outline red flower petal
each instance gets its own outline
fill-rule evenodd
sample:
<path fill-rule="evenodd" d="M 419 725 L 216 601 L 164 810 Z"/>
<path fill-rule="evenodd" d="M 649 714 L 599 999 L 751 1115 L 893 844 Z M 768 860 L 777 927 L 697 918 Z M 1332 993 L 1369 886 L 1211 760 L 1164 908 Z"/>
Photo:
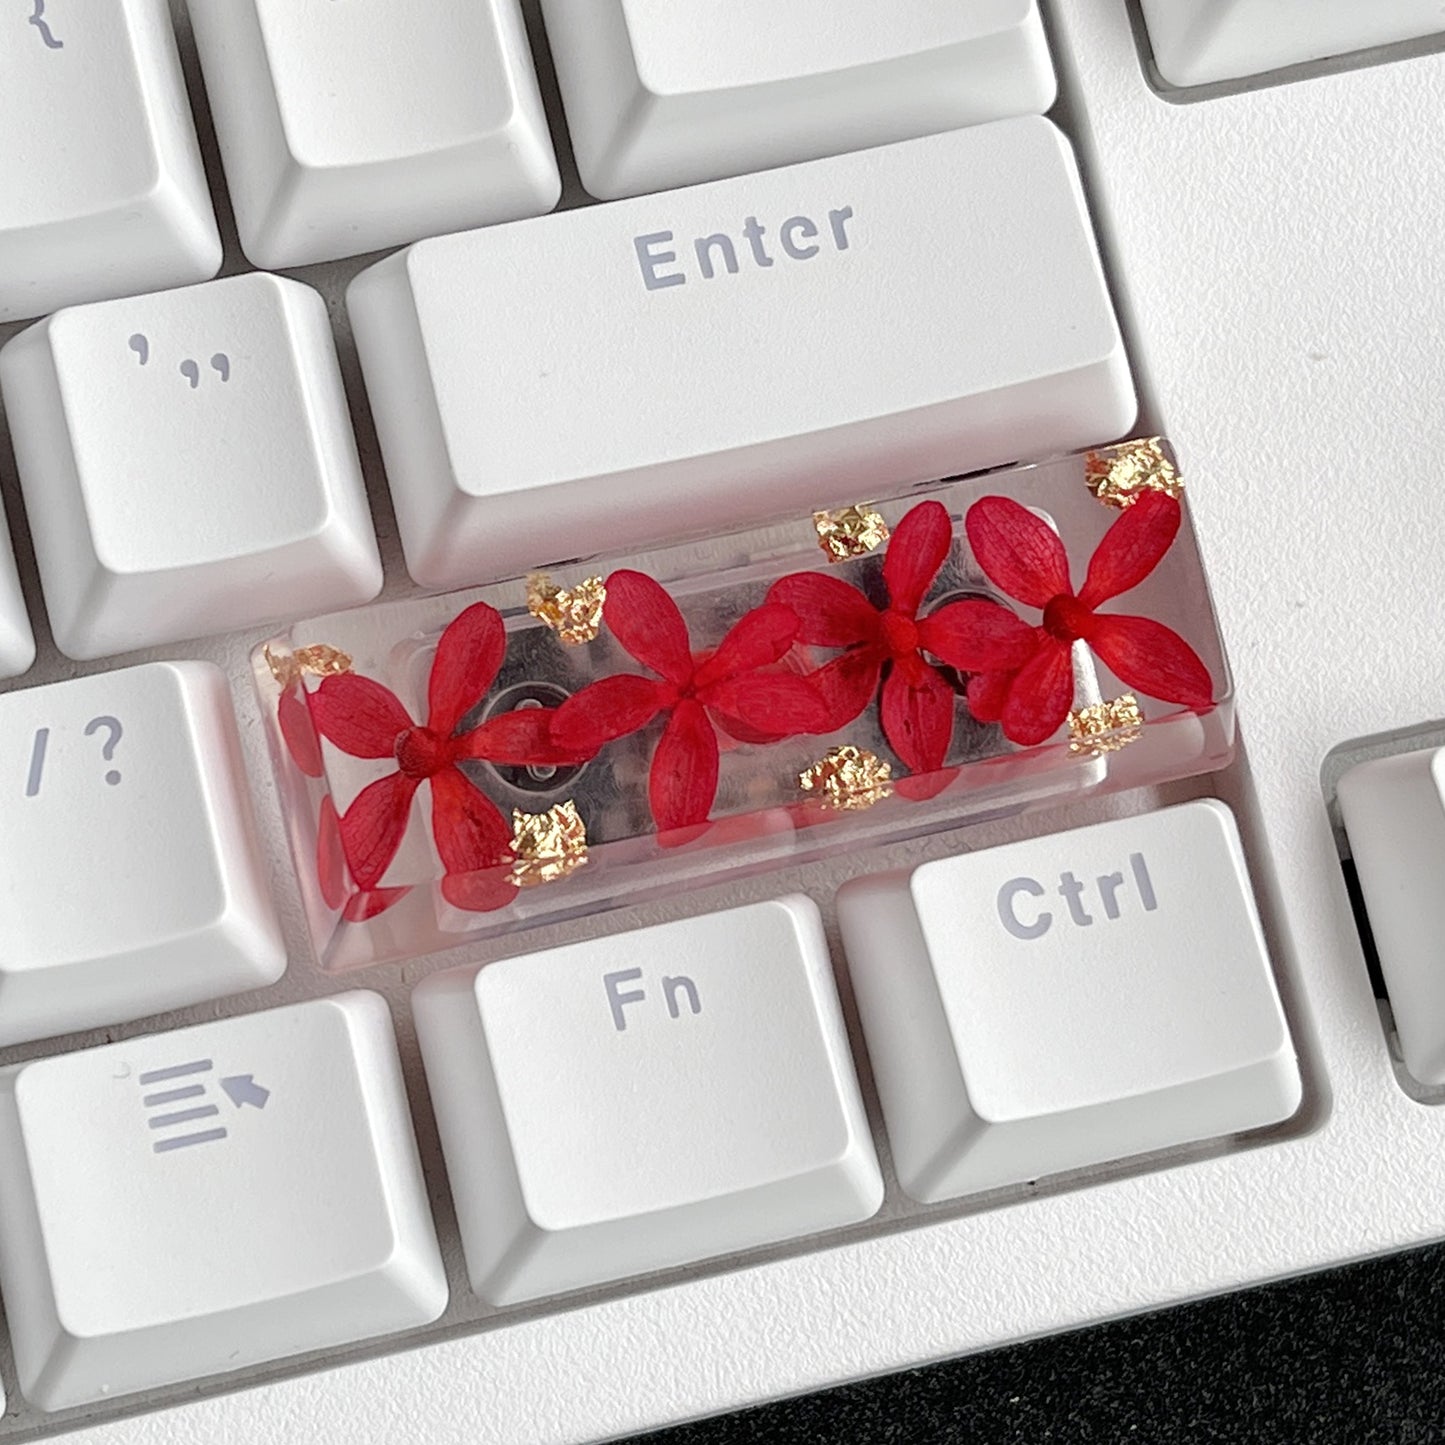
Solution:
<path fill-rule="evenodd" d="M 649 796 L 655 822 L 660 833 L 705 823 L 716 793 L 720 754 L 714 729 L 701 704 L 689 697 L 679 701 L 656 748 L 650 769 Z"/>
<path fill-rule="evenodd" d="M 413 891 L 407 886 L 374 890 L 353 894 L 341 912 L 344 921 L 357 923 L 369 921 L 390 908 Z"/>
<path fill-rule="evenodd" d="M 510 866 L 497 866 L 464 874 L 447 874 L 441 881 L 441 894 L 453 907 L 472 912 L 493 912 L 514 903 L 519 890 L 510 880 Z"/>
<path fill-rule="evenodd" d="M 412 891 L 410 887 L 389 888 L 352 893 L 342 842 L 340 820 L 330 795 L 322 799 L 318 824 L 317 847 L 318 876 L 323 897 L 328 907 L 339 911 L 346 922 L 366 922 L 390 908 Z"/>
<path fill-rule="evenodd" d="M 556 747 L 570 754 L 590 757 L 606 743 L 640 729 L 670 703 L 675 695 L 669 685 L 635 674 L 621 674 L 599 679 L 568 699 L 557 708 L 551 720 L 551 738 Z"/>
<path fill-rule="evenodd" d="M 352 673 L 326 677 L 309 702 L 311 715 L 319 733 L 349 755 L 366 758 L 388 758 L 393 756 L 397 737 L 414 724 L 396 695 L 374 680 Z"/>
<path fill-rule="evenodd" d="M 950 665 L 968 673 L 1017 670 L 1031 658 L 1037 647 L 1037 629 L 1024 622 L 1002 604 L 980 599 L 952 602 L 918 623 L 920 647 Z"/>
<path fill-rule="evenodd" d="M 816 572 L 802 572 L 783 577 L 768 592 L 768 602 L 786 606 L 794 612 L 799 622 L 798 638 L 808 644 L 830 647 L 839 647 L 875 640 L 879 629 L 879 613 L 858 589 L 836 577 Z"/>
<path fill-rule="evenodd" d="M 418 784 L 417 780 L 397 772 L 366 786 L 341 817 L 340 826 L 344 853 L 354 881 L 364 891 L 374 888 L 386 871 L 399 848 L 408 823 L 412 798 Z"/>
<path fill-rule="evenodd" d="M 1065 720 L 1074 698 L 1074 680 L 1070 646 L 1056 639 L 1046 638 L 1033 659 L 1016 675 L 1003 710 L 1001 720 L 1004 734 L 1014 742 L 1027 746 L 1037 745 L 1052 736 Z"/>
<path fill-rule="evenodd" d="M 878 688 L 884 655 L 879 647 L 866 646 L 851 649 L 809 676 L 824 703 L 826 720 L 819 732 L 831 732 L 847 724 L 860 715 L 873 700 Z"/>
<path fill-rule="evenodd" d="M 348 885 L 345 856 L 342 842 L 339 817 L 330 794 L 322 797 L 317 829 L 317 874 L 322 898 L 329 909 L 340 910 L 347 897 Z"/>
<path fill-rule="evenodd" d="M 618 570 L 606 579 L 605 621 L 624 649 L 638 661 L 679 686 L 689 681 L 693 673 L 693 662 L 687 626 L 673 599 L 654 579 L 635 571 Z"/>
<path fill-rule="evenodd" d="M 986 724 L 1000 722 L 1016 674 L 1013 670 L 977 674 L 969 678 L 967 686 L 967 702 L 970 711 L 977 721 Z"/>
<path fill-rule="evenodd" d="M 938 501 L 925 501 L 912 508 L 894 530 L 886 551 L 883 571 L 893 609 L 911 616 L 915 614 L 948 556 L 952 540 L 952 523 L 946 508 Z"/>
<path fill-rule="evenodd" d="M 299 684 L 294 684 L 281 694 L 278 704 L 278 724 L 288 752 L 299 769 L 309 777 L 322 777 L 324 769 L 321 747 L 303 689 Z"/>
<path fill-rule="evenodd" d="M 746 614 L 730 629 L 713 655 L 697 667 L 692 679 L 692 687 L 699 692 L 724 679 L 776 663 L 785 655 L 798 635 L 800 618 L 787 606 L 766 603 Z"/>
<path fill-rule="evenodd" d="M 1127 686 L 1155 698 L 1197 709 L 1208 707 L 1213 699 L 1213 682 L 1205 665 L 1185 640 L 1167 626 L 1142 617 L 1096 614 L 1085 638 L 1100 658 Z"/>
<path fill-rule="evenodd" d="M 928 773 L 942 768 L 952 736 L 954 724 L 955 694 L 945 680 L 931 667 L 922 666 L 916 671 L 895 666 L 884 681 L 881 698 L 881 717 L 884 733 L 894 751 L 913 773 Z"/>
<path fill-rule="evenodd" d="M 931 799 L 946 789 L 957 777 L 961 770 L 957 766 L 920 774 L 912 774 L 896 779 L 893 784 L 896 794 L 910 801 L 919 802 Z"/>
<path fill-rule="evenodd" d="M 1170 547 L 1179 529 L 1182 515 L 1178 500 L 1161 491 L 1149 491 L 1129 506 L 1112 525 L 1099 544 L 1091 560 L 1086 580 L 1078 599 L 1082 605 L 1092 608 L 1135 587 L 1153 571 Z"/>
<path fill-rule="evenodd" d="M 1040 517 L 1010 498 L 991 496 L 975 501 L 965 517 L 965 529 L 975 557 L 985 574 L 1005 593 L 1030 606 L 1042 608 L 1055 596 L 1071 592 L 1067 555 L 1060 539 Z"/>
<path fill-rule="evenodd" d="M 456 757 L 482 759 L 505 765 L 565 765 L 587 761 L 596 751 L 568 751 L 557 743 L 551 730 L 557 709 L 536 707 L 517 710 L 494 717 L 457 740 Z"/>
<path fill-rule="evenodd" d="M 447 873 L 469 873 L 494 866 L 508 856 L 512 833 L 495 804 L 454 767 L 448 767 L 430 778 L 432 794 L 432 829 L 438 852 Z"/>
<path fill-rule="evenodd" d="M 785 672 L 751 672 L 741 676 L 725 678 L 699 694 L 698 701 L 724 715 L 725 727 L 732 719 L 741 722 L 743 732 L 774 740 L 802 733 L 829 731 L 829 712 L 812 679 Z"/>
<path fill-rule="evenodd" d="M 500 670 L 506 647 L 505 628 L 499 613 L 486 603 L 477 603 L 464 610 L 446 628 L 439 639 L 430 675 L 427 726 L 445 738 L 451 735 L 465 714 L 485 696 Z"/>

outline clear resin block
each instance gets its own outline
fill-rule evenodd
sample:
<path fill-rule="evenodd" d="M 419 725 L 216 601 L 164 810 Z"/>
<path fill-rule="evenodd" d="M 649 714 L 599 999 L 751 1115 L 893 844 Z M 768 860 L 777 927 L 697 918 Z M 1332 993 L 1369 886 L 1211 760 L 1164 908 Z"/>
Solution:
<path fill-rule="evenodd" d="M 362 608 L 300 623 L 254 655 L 290 838 L 318 958 L 332 971 L 375 964 L 817 856 L 956 826 L 964 821 L 1212 770 L 1231 760 L 1234 738 L 1231 681 L 1187 511 L 1168 444 L 1148 441 L 932 485 L 895 499 L 761 529 L 687 540 L 637 556 L 588 560 L 471 590 Z"/>

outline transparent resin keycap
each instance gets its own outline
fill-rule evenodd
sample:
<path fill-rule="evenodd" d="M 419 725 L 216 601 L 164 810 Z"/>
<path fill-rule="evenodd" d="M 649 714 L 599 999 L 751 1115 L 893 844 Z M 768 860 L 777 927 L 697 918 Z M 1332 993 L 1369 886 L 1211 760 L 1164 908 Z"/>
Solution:
<path fill-rule="evenodd" d="M 1041 463 L 936 483 L 906 496 L 720 536 L 693 538 L 643 555 L 573 562 L 461 592 L 364 608 L 302 622 L 254 656 L 290 838 L 318 958 L 331 971 L 390 961 L 694 886 L 1097 792 L 1163 781 L 1225 766 L 1235 743 L 1231 683 L 1172 450 L 1160 440 L 1143 440 Z"/>

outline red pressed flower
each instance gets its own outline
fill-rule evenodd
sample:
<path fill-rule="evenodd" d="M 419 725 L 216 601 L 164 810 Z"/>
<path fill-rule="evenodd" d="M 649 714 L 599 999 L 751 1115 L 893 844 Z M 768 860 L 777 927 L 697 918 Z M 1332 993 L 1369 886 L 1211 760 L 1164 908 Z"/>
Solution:
<path fill-rule="evenodd" d="M 960 667 L 974 674 L 967 689 L 970 708 L 981 721 L 1000 721 L 1006 736 L 1024 746 L 1044 742 L 1064 721 L 1073 700 L 1072 644 L 1082 639 L 1128 687 L 1160 700 L 1198 709 L 1210 705 L 1214 689 L 1208 670 L 1189 644 L 1170 628 L 1148 618 L 1100 613 L 1098 606 L 1140 584 L 1156 567 L 1175 539 L 1182 517 L 1179 501 L 1162 492 L 1148 492 L 1126 509 L 1108 530 L 1092 556 L 1083 588 L 1076 595 L 1072 586 L 1067 555 L 1059 537 L 1041 518 L 1010 498 L 983 497 L 969 509 L 964 525 L 979 566 L 1000 589 L 1020 602 L 1042 610 L 1042 626 L 1031 629 L 1031 653 L 1022 664 L 990 665 L 982 650 L 961 653 Z"/>
<path fill-rule="evenodd" d="M 780 579 L 769 592 L 769 601 L 789 606 L 800 620 L 799 638 L 803 643 L 846 649 L 812 676 L 828 707 L 827 732 L 842 726 L 861 714 L 875 695 L 886 664 L 880 706 L 882 727 L 892 749 L 913 773 L 932 773 L 942 768 L 953 734 L 956 698 L 950 683 L 924 654 L 958 668 L 965 653 L 975 665 L 981 657 L 990 670 L 1020 667 L 1033 652 L 1033 631 L 1004 606 L 982 599 L 953 602 L 920 619 L 918 611 L 949 554 L 953 528 L 945 506 L 928 500 L 912 508 L 895 528 L 882 565 L 890 605 L 878 610 L 855 587 L 823 572 L 797 573 Z"/>
<path fill-rule="evenodd" d="M 664 712 L 668 719 L 650 765 L 649 796 L 654 819 L 661 833 L 705 823 L 715 798 L 719 768 L 719 746 L 715 725 L 743 742 L 769 742 L 798 733 L 822 730 L 824 709 L 811 681 L 774 667 L 790 649 L 798 633 L 798 618 L 784 606 L 764 605 L 741 617 L 712 654 L 694 654 L 685 620 L 671 597 L 656 581 L 636 571 L 620 570 L 607 577 L 604 619 L 619 643 L 636 660 L 658 675 L 618 674 L 597 680 L 558 707 L 550 729 L 554 745 L 589 757 L 608 742 L 636 731 Z"/>
<path fill-rule="evenodd" d="M 429 681 L 427 723 L 415 724 L 398 698 L 381 684 L 351 672 L 327 677 L 309 700 L 318 732 L 351 757 L 396 759 L 397 770 L 363 788 L 339 820 L 341 840 L 350 874 L 362 892 L 373 892 L 402 844 L 415 792 L 424 780 L 431 785 L 433 835 L 446 872 L 442 892 L 459 907 L 479 906 L 467 878 L 493 868 L 507 856 L 512 832 L 497 808 L 461 771 L 456 764 L 471 757 L 506 764 L 558 764 L 577 760 L 558 752 L 549 736 L 550 709 L 532 709 L 502 715 L 465 734 L 455 733 L 461 720 L 485 695 L 499 671 L 505 650 L 505 630 L 499 613 L 480 602 L 464 611 L 441 633 Z"/>

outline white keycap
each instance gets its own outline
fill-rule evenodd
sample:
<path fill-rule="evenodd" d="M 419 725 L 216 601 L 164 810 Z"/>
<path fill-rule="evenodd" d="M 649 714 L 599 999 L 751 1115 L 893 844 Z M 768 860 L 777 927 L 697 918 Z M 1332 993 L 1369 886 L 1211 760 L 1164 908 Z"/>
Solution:
<path fill-rule="evenodd" d="M 582 182 L 593 195 L 611 199 L 850 151 L 1009 116 L 1044 112 L 1052 105 L 1057 87 L 1036 0 L 894 0 L 883 19 L 874 0 L 694 0 L 542 0 Z"/>
<path fill-rule="evenodd" d="M 197 0 L 190 9 L 243 250 L 257 266 L 286 267 L 355 254 L 432 235 L 541 213 L 555 206 L 561 189 L 518 0 Z"/>
<path fill-rule="evenodd" d="M 1233 817 L 1222 804 L 1209 800 L 922 865 L 916 870 L 854 880 L 838 893 L 840 923 L 900 1183 L 914 1198 L 931 1202 L 1282 1121 L 1296 1111 L 1302 1094 L 1298 1068 L 1268 960 Z"/>
<path fill-rule="evenodd" d="M 15 676 L 27 670 L 34 661 L 35 645 L 18 578 L 3 507 L 0 507 L 0 679 Z"/>
<path fill-rule="evenodd" d="M 348 297 L 411 574 L 424 585 L 468 585 L 546 563 L 848 502 L 911 482 L 1099 442 L 1129 429 L 1137 407 L 1068 144 L 1048 120 L 1028 117 L 673 192 L 420 243 L 361 274 Z"/>
<path fill-rule="evenodd" d="M 0 323 L 43 314 L 60 306 L 200 281 L 217 274 L 222 254 L 165 0 L 9 0 L 0 16 Z"/>
<path fill-rule="evenodd" d="M 0 1046 L 136 1017 L 271 984 L 285 969 L 285 953 L 256 843 L 237 730 L 224 675 L 210 663 L 155 663 L 0 696 L 0 949 Z"/>
<path fill-rule="evenodd" d="M 820 917 L 812 901 L 796 896 L 433 976 L 414 993 L 414 1010 L 473 1289 L 494 1304 L 512 1303 L 858 1222 L 878 1209 L 883 1190 L 848 1050 Z"/>
<path fill-rule="evenodd" d="M 1445 10 L 1439 0 L 1141 0 L 1156 65 L 1164 81 L 1179 88 L 1247 77 L 1289 66 L 1445 32 Z"/>
<path fill-rule="evenodd" d="M 1445 936 L 1445 748 L 1406 753 L 1361 763 L 1339 778 L 1337 794 L 1406 1068 L 1419 1082 L 1432 1085 L 1445 1084 L 1445 970 L 1442 966 L 1442 940 Z"/>
<path fill-rule="evenodd" d="M 58 647 L 70 657 L 86 659 L 367 601 L 378 593 L 382 574 L 325 304 L 309 286 L 267 275 L 249 274 L 179 291 L 68 309 L 20 334 L 0 354 L 0 377 L 52 630 Z"/>
<path fill-rule="evenodd" d="M 388 1009 L 378 994 L 357 992 L 17 1066 L 0 1077 L 0 1273 L 22 1395 L 39 1409 L 55 1410 L 430 1323 L 444 1310 L 448 1292 L 422 1178 Z"/>

